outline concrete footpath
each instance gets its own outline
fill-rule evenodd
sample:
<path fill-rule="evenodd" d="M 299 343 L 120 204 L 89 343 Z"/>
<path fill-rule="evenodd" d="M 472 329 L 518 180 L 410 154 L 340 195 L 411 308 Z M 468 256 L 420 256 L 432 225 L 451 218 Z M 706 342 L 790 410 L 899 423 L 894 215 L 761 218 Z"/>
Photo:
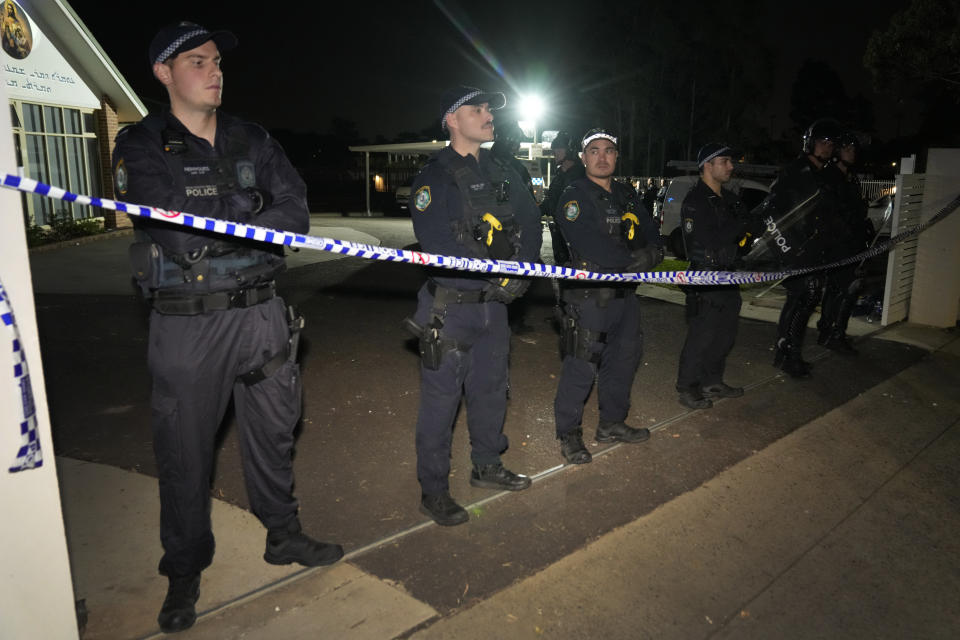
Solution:
<path fill-rule="evenodd" d="M 955 534 L 960 528 L 960 395 L 960 343 L 955 332 L 902 325 L 888 330 L 884 337 L 925 346 L 932 352 L 916 364 L 714 477 L 708 482 L 471 607 L 444 616 L 391 583 L 365 573 L 349 562 L 373 548 L 355 549 L 337 566 L 311 570 L 270 566 L 260 561 L 264 530 L 250 513 L 215 500 L 213 518 L 218 545 L 217 560 L 204 574 L 197 626 L 180 635 L 184 638 L 564 638 L 954 638 L 960 627 L 960 543 Z M 84 638 L 161 637 L 151 629 L 166 586 L 163 578 L 143 572 L 143 555 L 158 556 L 156 536 L 157 501 L 155 479 L 103 465 L 58 459 L 77 592 L 97 615 Z M 654 437 L 682 436 L 681 422 L 662 426 Z M 566 482 L 571 480 L 546 476 L 536 482 Z"/>
<path fill-rule="evenodd" d="M 955 638 L 960 630 L 960 528 L 960 400 L 952 390 L 960 379 L 960 341 L 955 339 L 911 368 L 782 439 L 688 493 L 474 607 L 428 626 L 412 638 L 437 638 Z M 903 331 L 914 342 L 924 333 L 904 326 Z"/>

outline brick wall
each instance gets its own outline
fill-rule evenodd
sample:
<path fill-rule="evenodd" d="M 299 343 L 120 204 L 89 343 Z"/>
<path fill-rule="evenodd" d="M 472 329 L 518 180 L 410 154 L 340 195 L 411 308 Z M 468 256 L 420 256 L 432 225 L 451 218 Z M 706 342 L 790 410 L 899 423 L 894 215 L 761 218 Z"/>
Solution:
<path fill-rule="evenodd" d="M 99 143 L 99 150 L 101 170 L 101 191 L 106 198 L 115 199 L 112 166 L 111 160 L 118 128 L 118 119 L 115 107 L 107 96 L 102 96 L 101 101 L 101 108 L 96 113 L 96 126 Z M 132 223 L 126 214 L 103 208 L 104 226 L 108 229 L 118 229 L 132 227 Z"/>

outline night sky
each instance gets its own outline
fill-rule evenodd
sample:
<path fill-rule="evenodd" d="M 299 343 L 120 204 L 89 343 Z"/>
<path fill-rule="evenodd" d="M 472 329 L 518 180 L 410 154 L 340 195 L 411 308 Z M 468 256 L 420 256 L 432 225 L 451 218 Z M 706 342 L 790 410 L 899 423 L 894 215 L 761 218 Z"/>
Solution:
<path fill-rule="evenodd" d="M 360 135 L 372 143 L 379 134 L 390 140 L 402 131 L 420 131 L 439 119 L 438 95 L 449 85 L 466 84 L 505 91 L 510 105 L 519 93 L 533 89 L 573 111 L 584 91 L 600 91 L 607 69 L 588 63 L 618 44 L 605 35 L 597 3 L 556 0 L 549 2 L 443 2 L 416 0 L 405 2 L 350 2 L 332 10 L 333 3 L 263 3 L 255 10 L 240 9 L 247 3 L 168 1 L 152 5 L 154 16 L 147 19 L 126 0 L 74 0 L 71 5 L 150 109 L 160 105 L 166 94 L 152 77 L 146 58 L 147 44 L 160 25 L 186 18 L 210 28 L 230 28 L 240 39 L 240 47 L 225 56 L 224 109 L 262 123 L 267 127 L 326 133 L 334 115 L 356 122 Z M 861 93 L 875 105 L 877 136 L 891 138 L 894 129 L 893 96 L 876 93 L 861 60 L 871 31 L 887 26 L 893 14 L 905 8 L 909 0 L 880 0 L 872 3 L 802 2 L 758 3 L 762 27 L 756 36 L 774 49 L 776 74 L 763 125 L 776 133 L 789 128 L 789 97 L 800 64 L 808 58 L 826 61 L 838 72 L 849 95 Z M 554 112 L 545 115 L 539 129 L 561 127 L 570 114 Z M 677 15 L 659 18 L 682 24 L 693 3 L 676 3 Z M 568 73 L 571 59 L 588 72 Z"/>

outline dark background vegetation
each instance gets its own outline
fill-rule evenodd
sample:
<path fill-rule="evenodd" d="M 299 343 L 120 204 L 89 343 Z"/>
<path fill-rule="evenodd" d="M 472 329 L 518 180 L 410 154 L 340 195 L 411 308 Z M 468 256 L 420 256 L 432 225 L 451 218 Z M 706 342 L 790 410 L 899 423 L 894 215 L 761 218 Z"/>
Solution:
<path fill-rule="evenodd" d="M 797 154 L 803 130 L 817 117 L 835 117 L 866 141 L 863 171 L 881 178 L 891 176 L 900 157 L 915 152 L 922 164 L 925 148 L 960 144 L 960 127 L 955 116 L 960 88 L 960 0 L 879 0 L 870 4 L 812 1 L 770 3 L 757 0 L 729 0 L 723 3 L 679 3 L 674 0 L 571 2 L 485 2 L 431 1 L 263 5 L 251 11 L 234 2 L 164 2 L 149 19 L 131 16 L 128 2 L 76 0 L 71 4 L 150 109 L 162 107 L 165 96 L 146 63 L 146 45 L 159 26 L 184 18 L 237 33 L 241 46 L 225 56 L 225 109 L 260 122 L 280 140 L 314 192 L 344 190 L 355 200 L 360 157 L 346 149 L 348 145 L 440 139 L 438 97 L 448 85 L 465 84 L 506 92 L 509 104 L 499 118 L 515 118 L 519 94 L 536 91 L 547 100 L 548 109 L 537 129 L 566 129 L 577 135 L 591 126 L 606 125 L 621 132 L 621 174 L 662 175 L 667 161 L 691 159 L 703 143 L 720 139 L 745 149 L 747 162 L 780 164 Z"/>

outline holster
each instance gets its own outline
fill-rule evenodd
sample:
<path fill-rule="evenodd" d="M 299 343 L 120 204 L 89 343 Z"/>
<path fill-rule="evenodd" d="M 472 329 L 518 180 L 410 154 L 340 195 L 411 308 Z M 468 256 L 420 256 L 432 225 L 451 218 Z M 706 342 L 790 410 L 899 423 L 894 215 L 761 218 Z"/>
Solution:
<path fill-rule="evenodd" d="M 162 261 L 163 253 L 160 245 L 150 242 L 133 242 L 129 248 L 129 257 L 134 277 L 141 289 L 146 293 L 153 289 L 159 288 L 162 277 Z"/>
<path fill-rule="evenodd" d="M 272 376 L 288 361 L 296 361 L 300 333 L 305 324 L 304 317 L 291 305 L 286 308 L 290 337 L 286 345 L 259 368 L 247 372 L 238 376 L 238 379 L 248 386 L 252 386 Z"/>
<path fill-rule="evenodd" d="M 687 321 L 691 320 L 699 314 L 701 305 L 701 297 L 698 291 L 686 291 L 686 304 L 685 308 L 686 314 L 685 316 Z"/>
<path fill-rule="evenodd" d="M 590 350 L 593 342 L 605 343 L 607 338 L 606 332 L 596 332 L 582 327 L 573 315 L 568 314 L 563 317 L 561 324 L 560 351 L 562 359 L 568 356 L 574 357 L 595 364 L 600 362 L 600 354 Z"/>
<path fill-rule="evenodd" d="M 568 355 L 574 356 L 576 352 L 576 346 L 578 342 L 578 325 L 575 319 L 568 316 L 564 316 L 561 321 L 561 330 L 560 353 L 562 359 Z"/>
<path fill-rule="evenodd" d="M 403 319 L 403 327 L 418 338 L 418 348 L 423 366 L 429 370 L 439 370 L 445 350 L 443 341 L 440 337 L 440 329 L 443 323 L 437 318 L 433 324 L 424 327 L 416 323 L 411 317 Z M 440 326 L 432 326 L 437 323 Z"/>

